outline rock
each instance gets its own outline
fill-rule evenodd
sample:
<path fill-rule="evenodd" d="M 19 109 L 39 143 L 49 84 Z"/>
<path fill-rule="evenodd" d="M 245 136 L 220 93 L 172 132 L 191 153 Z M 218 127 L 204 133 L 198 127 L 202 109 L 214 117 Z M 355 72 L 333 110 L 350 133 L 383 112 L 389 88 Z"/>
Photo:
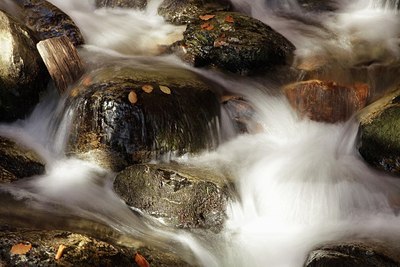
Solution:
<path fill-rule="evenodd" d="M 80 84 L 71 91 L 68 102 L 69 107 L 75 110 L 69 142 L 69 151 L 75 154 L 88 154 L 95 155 L 101 165 L 116 170 L 120 170 L 133 163 L 150 161 L 155 158 L 160 159 L 171 154 L 195 153 L 207 149 L 212 149 L 216 147 L 219 141 L 218 132 L 220 112 L 220 106 L 217 96 L 210 90 L 212 86 L 206 83 L 190 71 L 170 67 L 156 66 L 151 69 L 137 69 L 129 67 L 105 68 L 93 72 L 83 77 Z"/>
<path fill-rule="evenodd" d="M 161 4 L 158 9 L 158 14 L 164 17 L 166 21 L 174 23 L 179 25 L 184 24 L 188 24 L 198 20 L 199 16 L 201 15 L 213 13 L 219 11 L 228 11 L 231 7 L 228 1 L 220 0 L 164 0 Z"/>
<path fill-rule="evenodd" d="M 226 216 L 226 206 L 231 193 L 229 189 L 231 185 L 224 176 L 204 168 L 174 164 L 143 164 L 131 166 L 118 174 L 114 182 L 114 189 L 128 205 L 139 209 L 153 216 L 161 219 L 166 223 L 179 228 L 187 228 L 194 229 L 196 228 L 207 229 L 217 232 L 221 230 Z"/>
<path fill-rule="evenodd" d="M 0 234 L 0 262 L 5 266 L 107 266 L 139 266 L 135 263 L 134 256 L 137 252 L 145 257 L 151 266 L 190 266 L 176 255 L 147 248 L 128 248 L 115 245 L 98 240 L 85 235 L 62 231 L 51 231 L 22 229 L 18 229 L 2 226 Z M 29 251 L 24 254 L 18 255 L 11 252 L 13 245 L 23 244 L 28 246 Z M 58 250 L 60 245 L 66 246 L 59 259 L 55 259 Z"/>
<path fill-rule="evenodd" d="M 0 183 L 6 183 L 15 181 L 22 178 L 43 174 L 45 170 L 44 163 L 42 159 L 35 153 L 33 151 L 16 144 L 15 142 L 8 139 L 0 136 Z"/>
<path fill-rule="evenodd" d="M 184 35 L 183 40 L 176 43 L 170 48 L 186 61 L 192 64 L 196 67 L 212 66 L 235 73 L 246 74 L 250 74 L 268 68 L 272 68 L 280 65 L 291 64 L 293 59 L 294 45 L 281 35 L 268 26 L 257 20 L 241 14 L 232 12 L 217 12 L 210 15 L 215 17 L 199 19 L 188 25 Z"/>
<path fill-rule="evenodd" d="M 43 40 L 54 37 L 66 35 L 75 46 L 83 44 L 84 40 L 82 35 L 79 29 L 71 18 L 57 7 L 45 0 L 17 0 L 18 4 L 22 7 L 23 19 L 26 26 L 36 33 L 38 39 Z"/>
<path fill-rule="evenodd" d="M 312 12 L 317 12 L 334 11 L 338 9 L 338 3 L 337 5 L 336 1 L 328 0 L 323 1 L 317 0 L 299 0 L 298 3 L 304 10 Z"/>
<path fill-rule="evenodd" d="M 380 243 L 365 241 L 357 241 L 355 242 L 350 241 L 346 242 L 338 242 L 326 245 L 312 251 L 309 255 L 304 266 L 309 267 L 335 267 L 339 266 L 344 267 L 396 267 L 400 266 L 400 260 L 398 252 Z"/>
<path fill-rule="evenodd" d="M 257 123 L 254 119 L 255 111 L 251 104 L 242 97 L 238 96 L 223 96 L 222 103 L 234 125 L 235 130 L 240 133 L 247 133 L 256 128 L 257 128 Z"/>
<path fill-rule="evenodd" d="M 366 107 L 362 112 L 360 116 L 360 135 L 358 143 L 358 149 L 363 158 L 371 165 L 381 170 L 389 172 L 400 176 L 400 86 L 398 89 Z"/>
<path fill-rule="evenodd" d="M 5 121 L 9 122 L 27 116 L 32 110 L 34 106 L 38 103 L 40 92 L 46 88 L 48 77 L 45 67 L 36 49 L 35 42 L 27 28 L 16 21 L 0 10 L 0 35 L 2 51 L 0 54 L 0 121 Z"/>
<path fill-rule="evenodd" d="M 340 85 L 334 82 L 315 80 L 310 80 L 308 81 L 293 83 L 283 88 L 284 92 L 292 107 L 302 116 L 306 116 L 312 120 L 316 121 L 333 123 L 346 120 L 353 114 L 365 106 L 370 88 L 365 84 L 357 84 L 353 86 L 348 86 Z"/>
<path fill-rule="evenodd" d="M 96 0 L 95 5 L 99 8 L 103 7 L 114 8 L 125 8 L 144 9 L 147 5 L 147 0 Z"/>

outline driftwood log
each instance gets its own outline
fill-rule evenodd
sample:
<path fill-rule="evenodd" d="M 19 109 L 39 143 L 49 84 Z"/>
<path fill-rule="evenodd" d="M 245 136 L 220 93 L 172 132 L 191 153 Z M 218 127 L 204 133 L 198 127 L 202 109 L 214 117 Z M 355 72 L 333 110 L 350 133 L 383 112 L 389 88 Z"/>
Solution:
<path fill-rule="evenodd" d="M 37 44 L 37 48 L 47 68 L 49 73 L 53 80 L 60 94 L 64 93 L 67 90 L 68 86 L 72 84 L 81 77 L 84 72 L 84 66 L 82 61 L 75 47 L 71 42 L 66 36 L 61 36 L 48 39 L 41 41 Z"/>

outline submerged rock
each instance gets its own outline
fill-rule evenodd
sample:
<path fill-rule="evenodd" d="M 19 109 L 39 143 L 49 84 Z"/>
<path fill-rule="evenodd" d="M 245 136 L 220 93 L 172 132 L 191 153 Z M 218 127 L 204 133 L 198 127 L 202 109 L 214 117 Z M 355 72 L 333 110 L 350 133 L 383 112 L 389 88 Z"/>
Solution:
<path fill-rule="evenodd" d="M 130 206 L 137 208 L 155 217 L 162 219 L 165 223 L 173 225 L 180 228 L 195 228 L 210 229 L 216 232 L 221 230 L 226 217 L 226 208 L 228 200 L 231 197 L 230 184 L 223 175 L 219 174 L 214 171 L 203 168 L 174 164 L 142 164 L 129 167 L 118 174 L 114 182 L 114 189 L 126 202 Z"/>
<path fill-rule="evenodd" d="M 36 48 L 36 44 L 29 30 L 0 10 L 0 35 L 1 43 L 0 64 L 0 121 L 12 121 L 27 116 L 38 102 L 40 93 L 45 89 L 49 78 L 46 69 Z"/>
<path fill-rule="evenodd" d="M 233 12 L 217 12 L 197 20 L 189 24 L 184 34 L 183 40 L 173 45 L 172 50 L 177 52 L 183 59 L 197 67 L 212 66 L 235 73 L 248 74 L 267 68 L 273 68 L 279 65 L 291 64 L 293 59 L 294 45 L 287 40 L 287 39 L 267 25 L 259 21 L 248 16 Z"/>
<path fill-rule="evenodd" d="M 23 147 L 19 145 L 7 138 L 0 136 L 0 183 L 8 182 L 12 182 L 22 178 L 43 174 L 45 170 L 43 159 L 42 161 L 37 154 L 31 150 Z"/>
<path fill-rule="evenodd" d="M 238 96 L 223 96 L 222 103 L 225 108 L 227 112 L 229 117 L 233 123 L 235 130 L 240 133 L 247 133 L 253 130 L 258 127 L 258 123 L 254 121 L 255 111 L 252 105 L 242 97 Z"/>
<path fill-rule="evenodd" d="M 100 7 L 117 8 L 125 8 L 144 9 L 147 5 L 147 0 L 96 0 L 95 5 L 96 3 L 96 7 L 102 8 Z"/>
<path fill-rule="evenodd" d="M 158 9 L 158 14 L 164 17 L 166 21 L 171 22 L 175 24 L 188 24 L 194 21 L 198 20 L 199 16 L 201 15 L 213 13 L 219 11 L 226 11 L 230 10 L 230 5 L 228 1 L 220 0 L 164 0 L 161 4 Z"/>
<path fill-rule="evenodd" d="M 338 267 L 336 266 L 347 267 L 396 267 L 400 266 L 400 259 L 398 256 L 398 251 L 388 247 L 381 243 L 360 241 L 352 242 L 339 242 L 325 245 L 311 252 L 308 257 L 305 264 L 306 267 Z"/>
<path fill-rule="evenodd" d="M 333 123 L 346 120 L 353 114 L 365 106 L 366 104 L 369 91 L 369 87 L 365 84 L 357 84 L 353 86 L 348 86 L 340 85 L 334 82 L 330 82 L 317 80 L 310 80 L 291 84 L 284 87 L 284 92 L 292 107 L 302 116 L 306 116 L 312 120 Z"/>
<path fill-rule="evenodd" d="M 45 0 L 17 0 L 17 2 L 22 8 L 22 18 L 27 27 L 28 27 L 35 33 L 40 40 L 66 35 L 75 46 L 83 44 L 84 40 L 82 35 L 79 29 L 71 18 L 57 7 Z"/>
<path fill-rule="evenodd" d="M 360 118 L 360 135 L 358 145 L 359 152 L 366 161 L 371 165 L 381 170 L 389 172 L 400 176 L 400 87 L 397 90 L 389 94 L 365 108 L 362 112 Z"/>
<path fill-rule="evenodd" d="M 120 170 L 133 163 L 149 161 L 154 158 L 158 159 L 171 154 L 195 153 L 207 149 L 215 148 L 220 140 L 218 134 L 220 111 L 220 105 L 217 97 L 210 86 L 190 71 L 169 67 L 158 66 L 151 69 L 124 67 L 115 68 L 111 67 L 101 69 L 84 76 L 80 84 L 71 91 L 68 101 L 70 107 L 75 110 L 69 142 L 69 151 L 78 154 L 94 155 L 102 165 L 116 170 Z"/>

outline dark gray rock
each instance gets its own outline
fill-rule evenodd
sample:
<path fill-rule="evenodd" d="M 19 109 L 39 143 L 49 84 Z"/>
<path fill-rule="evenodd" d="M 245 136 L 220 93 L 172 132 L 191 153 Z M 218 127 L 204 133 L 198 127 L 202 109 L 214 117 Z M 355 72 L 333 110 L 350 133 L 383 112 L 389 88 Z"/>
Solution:
<path fill-rule="evenodd" d="M 96 0 L 95 5 L 96 3 L 96 7 L 102 8 L 100 7 L 117 8 L 115 7 L 121 8 L 125 8 L 144 9 L 147 5 L 147 0 Z"/>
<path fill-rule="evenodd" d="M 0 183 L 12 182 L 22 178 L 43 174 L 45 170 L 44 163 L 39 157 L 36 153 L 31 150 L 16 144 L 15 142 L 3 137 L 0 137 Z"/>
<path fill-rule="evenodd" d="M 70 93 L 68 106 L 75 110 L 69 142 L 69 151 L 75 154 L 94 154 L 100 164 L 115 170 L 120 170 L 133 163 L 142 162 L 147 162 L 154 158 L 160 159 L 171 154 L 195 153 L 207 149 L 214 149 L 219 142 L 218 133 L 220 110 L 218 98 L 212 90 L 212 86 L 206 83 L 190 71 L 169 67 L 163 67 L 159 66 L 149 70 L 129 67 L 108 67 L 93 72 L 83 77 L 81 82 Z"/>
<path fill-rule="evenodd" d="M 159 5 L 158 13 L 165 18 L 166 21 L 171 22 L 178 25 L 183 24 L 188 24 L 199 19 L 200 14 L 201 15 L 213 13 L 219 11 L 228 11 L 231 7 L 228 1 L 220 0 L 164 0 L 160 6 Z"/>
<path fill-rule="evenodd" d="M 82 35 L 79 29 L 71 18 L 57 7 L 50 3 L 44 0 L 17 0 L 17 2 L 22 8 L 22 18 L 26 26 L 34 32 L 39 40 L 42 40 L 55 37 L 66 35 L 75 46 L 83 44 L 84 40 Z"/>
<path fill-rule="evenodd" d="M 196 67 L 210 66 L 236 73 L 249 74 L 266 69 L 272 69 L 282 65 L 291 65 L 295 48 L 287 39 L 262 22 L 247 16 L 238 13 L 230 12 L 218 12 L 211 14 L 215 16 L 206 20 L 200 18 L 187 26 L 183 40 L 176 43 L 170 48 L 185 60 Z"/>
<path fill-rule="evenodd" d="M 257 128 L 257 123 L 254 118 L 255 114 L 255 111 L 252 105 L 242 97 L 238 96 L 223 96 L 222 103 L 230 118 L 236 131 L 240 133 L 247 133 Z"/>
<path fill-rule="evenodd" d="M 207 229 L 217 232 L 221 230 L 226 216 L 226 206 L 232 192 L 230 189 L 231 185 L 224 176 L 208 169 L 176 164 L 142 164 L 129 167 L 117 175 L 114 184 L 115 191 L 125 200 L 128 205 L 139 209 L 155 217 L 160 218 L 166 223 L 179 228 L 187 228 L 194 229 L 196 228 Z"/>
<path fill-rule="evenodd" d="M 36 49 L 36 43 L 32 37 L 31 32 L 26 27 L 22 25 L 2 11 L 0 11 L 0 35 L 2 50 L 0 57 L 0 121 L 12 121 L 17 119 L 26 117 L 32 110 L 39 100 L 40 92 L 45 90 L 49 78 L 48 74 L 39 54 Z"/>

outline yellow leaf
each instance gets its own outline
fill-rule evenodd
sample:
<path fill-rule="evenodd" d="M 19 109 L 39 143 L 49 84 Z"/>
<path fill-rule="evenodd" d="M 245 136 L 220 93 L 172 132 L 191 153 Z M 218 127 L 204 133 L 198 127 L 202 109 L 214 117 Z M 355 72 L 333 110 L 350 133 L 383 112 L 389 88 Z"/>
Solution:
<path fill-rule="evenodd" d="M 153 86 L 152 86 L 148 84 L 142 86 L 142 90 L 147 93 L 151 93 L 153 90 L 154 89 Z"/>
<path fill-rule="evenodd" d="M 201 15 L 198 17 L 202 20 L 206 21 L 211 19 L 215 17 L 215 15 L 211 15 L 207 14 L 208 15 Z"/>
<path fill-rule="evenodd" d="M 66 247 L 66 246 L 61 244 L 61 246 L 60 244 L 56 254 L 55 259 L 58 260 L 61 258 Z"/>
<path fill-rule="evenodd" d="M 171 89 L 166 86 L 164 86 L 160 85 L 159 87 L 162 92 L 166 94 L 171 94 Z"/>
<path fill-rule="evenodd" d="M 135 261 L 139 267 L 150 267 L 150 265 L 146 259 L 141 254 L 137 253 L 136 252 L 134 257 Z"/>
<path fill-rule="evenodd" d="M 31 244 L 25 245 L 27 244 L 18 243 L 20 244 L 13 245 L 10 252 L 11 252 L 11 254 L 23 255 L 30 251 L 32 247 L 32 245 Z"/>
<path fill-rule="evenodd" d="M 137 101 L 138 100 L 137 97 L 136 93 L 133 91 L 131 91 L 128 96 L 128 100 L 133 104 L 135 104 Z"/>

